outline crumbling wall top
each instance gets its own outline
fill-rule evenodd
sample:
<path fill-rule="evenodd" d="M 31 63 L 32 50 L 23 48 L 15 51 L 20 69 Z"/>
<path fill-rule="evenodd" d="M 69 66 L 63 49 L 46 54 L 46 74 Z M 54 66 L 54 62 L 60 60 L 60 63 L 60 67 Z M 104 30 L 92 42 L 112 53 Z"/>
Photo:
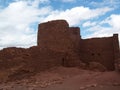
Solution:
<path fill-rule="evenodd" d="M 62 27 L 60 26 L 65 27 L 69 27 L 69 25 L 66 20 L 54 20 L 52 21 L 44 22 L 40 24 L 39 25 L 40 28 L 45 27 L 44 28 L 46 27 L 47 29 L 49 26 Z M 41 27 L 41 26 L 42 26 L 43 27 Z"/>

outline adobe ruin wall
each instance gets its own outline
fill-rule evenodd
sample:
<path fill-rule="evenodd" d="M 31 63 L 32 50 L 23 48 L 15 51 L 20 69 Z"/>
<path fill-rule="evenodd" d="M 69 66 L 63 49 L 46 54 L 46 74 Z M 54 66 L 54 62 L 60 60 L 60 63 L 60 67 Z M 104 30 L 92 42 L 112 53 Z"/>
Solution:
<path fill-rule="evenodd" d="M 114 70 L 114 51 L 113 42 L 113 38 L 111 37 L 107 37 L 109 38 L 100 38 L 86 39 L 81 41 L 81 45 L 80 50 L 81 59 L 82 61 L 88 63 L 89 65 L 89 62 L 98 62 L 102 64 L 108 68 L 106 69 L 113 70 Z"/>
<path fill-rule="evenodd" d="M 38 43 L 39 43 L 38 46 L 45 46 L 50 49 L 55 51 L 59 52 L 63 51 L 65 54 L 64 63 L 65 61 L 66 66 L 75 66 L 80 64 L 77 64 L 81 62 L 81 61 L 87 64 L 89 64 L 89 62 L 97 62 L 105 66 L 109 70 L 114 70 L 115 68 L 114 64 L 116 59 L 118 58 L 119 54 L 119 48 L 118 35 L 116 34 L 113 35 L 113 37 L 101 38 L 82 39 L 81 40 L 80 32 L 80 28 L 78 27 L 69 27 L 69 26 L 66 21 L 62 20 L 57 20 L 55 21 L 48 21 L 50 22 L 40 24 L 39 26 Z"/>
<path fill-rule="evenodd" d="M 18 71 L 20 68 L 20 70 L 25 69 L 29 71 L 36 72 L 47 69 L 51 67 L 58 66 L 80 66 L 83 62 L 87 65 L 88 63 L 88 66 L 90 62 L 97 62 L 102 64 L 109 70 L 113 70 L 115 69 L 114 65 L 115 59 L 116 61 L 119 57 L 119 47 L 118 36 L 117 34 L 113 35 L 113 37 L 102 38 L 82 39 L 81 40 L 80 32 L 80 28 L 76 27 L 69 27 L 69 24 L 64 20 L 54 20 L 56 21 L 51 21 L 44 23 L 39 24 L 38 31 L 38 38 L 37 40 L 38 46 L 34 46 L 27 49 L 17 48 L 7 48 L 0 51 L 0 70 L 2 69 L 4 69 L 2 70 L 11 68 L 18 67 Z"/>
<path fill-rule="evenodd" d="M 65 67 L 66 66 L 75 66 L 79 63 L 81 62 L 79 57 L 78 53 L 76 53 L 77 48 L 79 47 L 80 33 L 80 29 L 77 27 L 69 27 L 69 24 L 64 20 L 57 20 L 53 21 L 50 21 L 46 23 L 39 24 L 38 33 L 38 46 L 42 48 L 47 48 L 51 50 L 56 52 L 60 52 L 64 53 L 64 57 L 61 57 L 63 61 L 62 61 Z"/>

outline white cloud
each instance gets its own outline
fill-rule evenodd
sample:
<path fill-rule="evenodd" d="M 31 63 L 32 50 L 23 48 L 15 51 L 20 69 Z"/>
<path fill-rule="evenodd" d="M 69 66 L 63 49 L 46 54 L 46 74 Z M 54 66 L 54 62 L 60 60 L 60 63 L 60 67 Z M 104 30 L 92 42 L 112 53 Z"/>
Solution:
<path fill-rule="evenodd" d="M 76 0 L 62 0 L 62 2 L 76 2 Z"/>
<path fill-rule="evenodd" d="M 95 7 L 101 7 L 108 6 L 114 8 L 119 8 L 120 6 L 120 0 L 102 0 L 98 2 L 96 1 L 89 2 L 91 3 L 89 4 Z"/>
<path fill-rule="evenodd" d="M 87 30 L 93 33 L 92 34 L 86 35 L 85 39 L 86 38 L 97 37 L 102 37 L 111 36 L 115 33 L 116 33 L 120 34 L 120 14 L 116 15 L 118 14 L 114 14 L 110 15 L 106 20 L 99 22 L 101 23 L 95 26 L 93 26 Z M 101 26 L 105 24 L 108 24 L 109 26 L 110 27 L 106 26 Z M 119 40 L 120 42 L 120 38 L 119 36 Z"/>
<path fill-rule="evenodd" d="M 36 45 L 37 34 L 37 30 L 34 30 L 32 27 L 33 24 L 35 23 L 39 23 L 43 17 L 43 16 L 48 14 L 49 12 L 50 14 L 51 8 L 50 6 L 44 7 L 39 9 L 36 3 L 35 5 L 34 3 L 39 0 L 36 0 L 31 2 L 27 2 L 27 0 L 18 0 L 20 1 L 10 3 L 6 8 L 0 10 L 0 46 L 1 48 L 5 47 L 16 46 L 27 47 L 31 46 Z M 46 1 L 44 0 L 43 0 L 41 1 Z"/>
<path fill-rule="evenodd" d="M 115 30 L 119 30 L 120 32 L 120 14 L 118 15 L 113 14 L 113 15 L 110 16 L 107 20 L 108 24 L 112 26 Z"/>
<path fill-rule="evenodd" d="M 49 3 L 50 3 L 50 0 L 33 0 L 35 1 L 31 0 L 25 0 L 30 3 L 28 4 L 30 4 L 34 7 L 38 7 L 41 3 L 42 4 L 46 3 L 44 4 Z"/>
<path fill-rule="evenodd" d="M 94 26 L 94 27 L 93 27 L 89 29 L 95 30 L 96 27 L 96 29 L 101 31 L 97 32 L 93 32 L 95 33 L 90 36 L 100 35 L 100 33 L 104 32 L 105 28 L 107 31 L 110 29 L 102 27 L 99 25 L 95 27 L 95 26 L 94 25 L 97 23 L 93 22 L 88 22 L 93 19 L 98 18 L 103 15 L 112 10 L 114 9 L 107 7 L 106 7 L 94 9 L 89 9 L 91 8 L 81 6 L 79 7 L 74 7 L 70 9 L 62 10 L 53 10 L 51 6 L 45 6 L 41 8 L 39 8 L 39 5 L 41 5 L 41 3 L 48 3 L 51 1 L 49 0 L 16 0 L 16 1 L 9 4 L 6 8 L 2 9 L 0 9 L 0 48 L 12 46 L 23 47 L 27 47 L 31 46 L 36 45 L 37 40 L 37 30 L 33 30 L 38 27 L 36 26 L 34 29 L 34 24 L 37 23 L 39 23 L 51 20 L 60 19 L 66 19 L 70 25 L 70 26 L 74 26 L 78 25 L 83 22 L 81 21 L 85 21 L 89 20 L 85 25 L 85 22 L 83 26 L 90 26 L 88 27 Z M 115 25 L 111 27 L 118 28 L 119 28 L 117 24 L 114 23 L 116 19 L 116 15 L 112 15 L 105 21 L 111 25 Z M 70 0 L 68 1 L 72 1 L 74 0 Z M 111 23 L 113 22 L 114 24 Z"/>
<path fill-rule="evenodd" d="M 86 21 L 88 22 L 83 23 L 83 27 L 89 27 L 97 25 L 96 24 L 96 22 Z"/>
<path fill-rule="evenodd" d="M 58 19 L 65 19 L 69 22 L 70 26 L 78 25 L 82 20 L 87 20 L 91 19 L 96 18 L 103 15 L 112 10 L 112 9 L 107 7 L 95 9 L 91 9 L 87 7 L 85 7 L 79 6 L 81 7 L 76 7 L 69 9 L 68 9 L 64 11 L 58 11 L 58 10 L 51 12 L 51 14 L 47 16 L 44 20 L 45 21 L 53 20 Z"/>

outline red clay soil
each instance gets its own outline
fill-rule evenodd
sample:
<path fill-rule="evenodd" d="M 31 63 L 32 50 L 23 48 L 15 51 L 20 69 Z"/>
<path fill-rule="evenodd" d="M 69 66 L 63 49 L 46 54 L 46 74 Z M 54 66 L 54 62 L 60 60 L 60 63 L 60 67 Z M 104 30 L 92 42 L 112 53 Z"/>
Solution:
<path fill-rule="evenodd" d="M 103 72 L 95 71 L 83 70 L 76 67 L 72 68 L 58 67 L 57 68 L 53 68 L 46 71 L 44 71 L 33 76 L 32 76 L 29 78 L 21 80 L 18 80 L 10 82 L 5 82 L 0 84 L 0 90 L 120 90 L 120 73 L 114 71 L 108 72 L 109 71 Z"/>

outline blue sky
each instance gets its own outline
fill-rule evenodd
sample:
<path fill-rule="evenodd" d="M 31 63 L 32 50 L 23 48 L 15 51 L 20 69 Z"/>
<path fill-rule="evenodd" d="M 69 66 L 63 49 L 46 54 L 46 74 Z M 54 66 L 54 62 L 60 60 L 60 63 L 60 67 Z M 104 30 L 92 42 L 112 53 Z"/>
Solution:
<path fill-rule="evenodd" d="M 36 45 L 37 43 L 37 32 L 38 24 L 44 22 L 51 20 L 62 19 L 63 19 L 67 20 L 70 26 L 75 26 L 80 27 L 81 31 L 82 38 L 87 38 L 102 37 L 106 37 L 111 36 L 115 33 L 116 33 L 120 34 L 120 0 L 0 0 L 0 49 L 8 47 L 25 47 L 25 48 Z"/>

